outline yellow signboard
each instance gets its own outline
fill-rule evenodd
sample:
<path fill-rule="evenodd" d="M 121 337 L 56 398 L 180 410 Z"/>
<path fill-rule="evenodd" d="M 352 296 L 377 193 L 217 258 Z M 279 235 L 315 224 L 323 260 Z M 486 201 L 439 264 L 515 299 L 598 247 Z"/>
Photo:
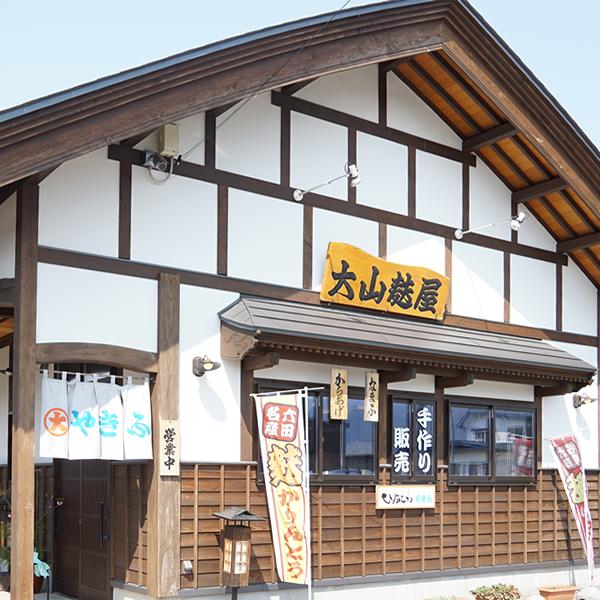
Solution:
<path fill-rule="evenodd" d="M 444 316 L 446 302 L 449 290 L 449 278 L 427 268 L 401 265 L 385 261 L 351 245 L 337 242 L 329 242 L 320 295 L 322 301 L 395 313 L 416 317 L 441 320 Z"/>

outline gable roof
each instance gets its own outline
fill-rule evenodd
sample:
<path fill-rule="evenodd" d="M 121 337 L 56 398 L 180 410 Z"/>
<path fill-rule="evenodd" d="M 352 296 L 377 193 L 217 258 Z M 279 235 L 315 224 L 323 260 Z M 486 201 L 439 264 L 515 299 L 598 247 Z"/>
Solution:
<path fill-rule="evenodd" d="M 159 125 L 210 109 L 226 106 L 261 91 L 376 62 L 396 74 L 463 138 L 465 150 L 476 152 L 514 193 L 515 202 L 524 202 L 561 244 L 559 250 L 568 251 L 597 286 L 600 282 L 600 153 L 561 106 L 473 8 L 465 0 L 394 0 L 304 19 L 236 37 L 158 61 L 0 112 L 0 184 L 7 195 L 7 184 L 44 171 L 84 153 L 157 129 Z"/>

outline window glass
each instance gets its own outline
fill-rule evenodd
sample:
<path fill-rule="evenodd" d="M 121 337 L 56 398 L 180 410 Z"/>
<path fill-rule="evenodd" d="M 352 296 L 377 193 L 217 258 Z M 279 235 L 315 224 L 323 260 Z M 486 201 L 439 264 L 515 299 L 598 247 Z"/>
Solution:
<path fill-rule="evenodd" d="M 527 477 L 533 477 L 534 461 L 534 443 L 533 434 L 534 428 L 533 413 L 515 410 L 503 409 L 496 409 L 495 414 L 495 466 L 496 476 Z"/>
<path fill-rule="evenodd" d="M 402 401 L 396 401 L 393 403 L 392 422 L 392 472 L 399 477 L 408 477 L 412 476 L 412 447 L 411 424 L 411 403 Z"/>
<path fill-rule="evenodd" d="M 458 476 L 489 476 L 490 440 L 490 408 L 450 406 L 450 474 Z"/>

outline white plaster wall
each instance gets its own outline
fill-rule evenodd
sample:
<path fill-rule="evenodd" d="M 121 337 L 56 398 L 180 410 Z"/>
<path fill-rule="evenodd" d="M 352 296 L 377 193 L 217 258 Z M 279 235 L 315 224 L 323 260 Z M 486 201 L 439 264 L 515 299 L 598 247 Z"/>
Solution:
<path fill-rule="evenodd" d="M 459 149 L 462 148 L 462 141 L 440 118 L 393 73 L 388 73 L 387 80 L 388 95 L 387 100 L 388 126 Z"/>
<path fill-rule="evenodd" d="M 0 465 L 6 465 L 8 461 L 8 419 L 9 395 L 10 377 L 0 373 Z M 9 367 L 9 347 L 0 348 L 0 369 L 5 369 Z"/>
<path fill-rule="evenodd" d="M 534 386 L 516 383 L 484 380 L 480 380 L 476 379 L 472 385 L 458 388 L 450 388 L 446 391 L 446 395 L 463 396 L 481 398 L 534 402 Z"/>
<path fill-rule="evenodd" d="M 16 194 L 12 194 L 4 203 L 0 204 L 0 278 L 11 278 L 15 276 L 15 243 L 16 221 Z"/>
<path fill-rule="evenodd" d="M 118 242 L 119 166 L 117 161 L 108 160 L 106 147 L 67 162 L 62 165 L 41 183 L 39 198 L 39 244 L 77 251 L 110 256 L 118 256 Z"/>
<path fill-rule="evenodd" d="M 445 268 L 445 243 L 443 238 L 438 237 L 412 230 L 387 225 L 387 260 L 401 264 L 425 267 L 432 269 L 440 274 L 444 274 Z"/>
<path fill-rule="evenodd" d="M 503 220 L 508 220 L 511 216 L 511 192 L 504 184 L 490 169 L 482 160 L 478 160 L 476 168 L 470 167 L 470 227 L 474 228 Z M 478 233 L 507 240 L 511 240 L 511 231 L 509 223 L 505 222 L 483 230 Z"/>
<path fill-rule="evenodd" d="M 598 419 L 598 401 L 583 406 L 578 409 L 573 408 L 572 399 L 572 393 L 558 396 L 546 397 L 542 399 L 542 425 L 543 439 L 547 440 L 558 435 L 569 433 L 573 433 L 577 436 L 579 443 L 585 468 L 598 468 L 598 438 L 599 434 Z M 566 343 L 552 342 L 552 345 L 560 348 L 585 361 L 597 368 L 597 350 L 592 346 L 584 346 Z M 548 442 L 544 440 L 542 448 L 542 467 L 555 468 L 556 464 L 551 448 Z M 593 397 L 597 398 L 597 375 L 591 387 Z"/>
<path fill-rule="evenodd" d="M 563 292 L 562 301 L 563 330 L 573 332 L 591 335 L 596 335 L 598 314 L 597 289 L 570 257 L 567 266 L 563 267 L 562 288 Z"/>
<path fill-rule="evenodd" d="M 518 239 L 519 243 L 536 247 L 552 251 L 556 251 L 556 242 L 540 222 L 531 213 L 524 205 L 519 204 L 518 210 L 525 213 L 528 216 L 518 231 Z"/>
<path fill-rule="evenodd" d="M 421 151 L 417 151 L 416 156 L 416 214 L 417 218 L 459 228 L 462 224 L 462 167 L 461 163 Z"/>
<path fill-rule="evenodd" d="M 405 146 L 380 138 L 358 132 L 357 137 L 357 164 L 362 182 L 357 189 L 357 202 L 396 213 L 406 214 L 407 210 L 408 186 L 408 152 Z"/>
<path fill-rule="evenodd" d="M 182 285 L 181 291 L 180 338 L 180 413 L 181 459 L 185 462 L 240 461 L 240 361 L 221 358 L 220 320 L 217 313 L 237 299 L 238 295 L 234 293 Z M 194 376 L 192 372 L 193 357 L 205 355 L 223 363 L 221 368 L 200 378 Z"/>
<path fill-rule="evenodd" d="M 378 121 L 378 70 L 377 65 L 351 69 L 340 73 L 319 78 L 295 94 L 297 97 L 347 113 L 373 121 Z"/>
<path fill-rule="evenodd" d="M 152 280 L 40 263 L 38 267 L 37 342 L 83 342 L 113 344 L 153 352 L 157 350 L 157 282 Z"/>
<path fill-rule="evenodd" d="M 291 170 L 290 174 L 292 187 L 303 189 L 310 189 L 344 173 L 344 167 L 348 160 L 347 151 L 347 128 L 298 113 L 292 112 L 291 117 Z M 346 200 L 347 196 L 347 178 L 341 180 L 319 189 L 318 193 Z"/>
<path fill-rule="evenodd" d="M 246 279 L 263 281 L 295 287 L 302 287 L 303 225 L 303 205 L 282 201 L 230 188 L 229 194 L 228 227 L 228 275 Z"/>
<path fill-rule="evenodd" d="M 320 290 L 328 243 L 332 241 L 347 243 L 358 247 L 374 256 L 378 255 L 378 226 L 376 222 L 319 209 L 315 209 L 313 213 L 313 289 Z"/>
<path fill-rule="evenodd" d="M 495 321 L 502 321 L 504 308 L 503 275 L 503 254 L 498 251 L 456 241 L 453 242 L 451 291 L 452 295 L 452 313 Z"/>
<path fill-rule="evenodd" d="M 280 175 L 280 108 L 271 104 L 270 93 L 264 93 L 251 100 L 241 110 L 237 104 L 217 119 L 216 146 L 216 164 L 217 168 L 271 181 L 279 181 Z"/>
<path fill-rule="evenodd" d="M 145 168 L 134 167 L 132 174 L 132 214 L 131 255 L 133 260 L 164 265 L 196 271 L 216 272 L 217 252 L 217 185 L 182 177 L 173 176 L 164 184 L 158 185 L 151 180 Z"/>
<path fill-rule="evenodd" d="M 555 317 L 556 309 L 556 303 L 555 264 L 517 255 L 511 255 L 511 302 L 510 319 L 512 323 L 554 329 L 556 325 Z"/>

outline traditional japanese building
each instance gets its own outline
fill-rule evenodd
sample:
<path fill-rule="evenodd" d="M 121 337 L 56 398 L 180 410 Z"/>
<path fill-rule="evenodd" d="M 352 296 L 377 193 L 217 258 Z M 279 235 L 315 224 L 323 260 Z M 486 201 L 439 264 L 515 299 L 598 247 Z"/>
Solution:
<path fill-rule="evenodd" d="M 586 472 L 596 540 L 600 535 L 600 457 L 596 373 L 599 352 L 598 289 L 600 282 L 600 154 L 567 113 L 471 6 L 464 0 L 394 0 L 274 27 L 214 44 L 0 112 L 0 370 L 0 457 L 3 481 L 11 484 L 11 586 L 13 598 L 31 599 L 34 516 L 49 495 L 63 500 L 44 532 L 55 591 L 80 599 L 217 598 L 225 595 L 220 511 L 236 506 L 268 518 L 254 402 L 249 394 L 308 387 L 308 414 L 313 593 L 415 598 L 465 592 L 480 583 L 506 581 L 531 591 L 539 584 L 585 580 L 585 556 L 547 439 L 566 432 L 577 435 Z M 37 444 L 47 425 L 41 407 L 43 371 L 53 380 L 76 373 L 150 380 L 153 460 L 46 459 Z M 256 597 L 301 598 L 307 590 L 278 582 L 270 520 L 252 524 L 249 589 Z M 429 485 L 431 508 L 376 508 L 377 485 Z M 178 431 L 179 477 L 161 473 L 165 422 Z M 331 369 L 347 379 L 346 419 L 331 418 Z M 365 373 L 377 374 L 376 421 L 366 419 Z"/>

